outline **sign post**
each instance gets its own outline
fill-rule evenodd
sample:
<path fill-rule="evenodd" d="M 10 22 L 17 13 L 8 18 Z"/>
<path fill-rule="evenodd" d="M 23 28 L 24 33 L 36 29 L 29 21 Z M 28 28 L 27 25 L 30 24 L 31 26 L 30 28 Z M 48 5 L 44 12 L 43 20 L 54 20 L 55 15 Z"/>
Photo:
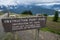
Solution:
<path fill-rule="evenodd" d="M 13 32 L 25 30 L 36 29 L 37 29 L 37 35 L 36 33 L 37 37 L 36 40 L 39 40 L 39 29 L 46 26 L 46 17 L 44 16 L 33 16 L 31 17 L 18 18 L 8 18 L 2 19 L 2 22 L 5 32 Z"/>
<path fill-rule="evenodd" d="M 40 29 L 36 29 L 35 38 L 35 40 L 39 40 L 39 33 Z"/>
<path fill-rule="evenodd" d="M 37 40 L 39 40 L 39 29 L 37 29 Z"/>

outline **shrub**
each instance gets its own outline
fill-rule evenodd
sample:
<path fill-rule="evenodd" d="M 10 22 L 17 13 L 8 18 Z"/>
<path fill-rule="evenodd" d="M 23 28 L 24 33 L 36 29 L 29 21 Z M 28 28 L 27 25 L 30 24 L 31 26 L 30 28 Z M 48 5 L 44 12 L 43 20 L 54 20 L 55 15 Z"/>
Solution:
<path fill-rule="evenodd" d="M 55 15 L 54 16 L 53 21 L 57 22 L 58 20 L 58 11 L 55 11 Z"/>
<path fill-rule="evenodd" d="M 49 16 L 47 14 L 43 14 L 45 16 Z"/>
<path fill-rule="evenodd" d="M 30 11 L 25 11 L 23 12 L 22 13 L 22 14 L 27 15 L 32 15 L 32 12 Z"/>

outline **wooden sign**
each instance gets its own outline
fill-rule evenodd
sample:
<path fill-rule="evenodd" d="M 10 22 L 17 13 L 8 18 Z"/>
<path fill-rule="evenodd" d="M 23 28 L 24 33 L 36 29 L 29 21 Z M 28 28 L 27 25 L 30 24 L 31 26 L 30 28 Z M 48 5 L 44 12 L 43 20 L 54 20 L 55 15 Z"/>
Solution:
<path fill-rule="evenodd" d="M 5 32 L 10 32 L 15 31 L 26 30 L 33 29 L 37 29 L 43 27 L 47 26 L 46 25 L 46 17 L 34 16 L 36 17 L 31 17 L 19 18 L 8 18 L 2 19 L 2 23 L 5 30 Z"/>

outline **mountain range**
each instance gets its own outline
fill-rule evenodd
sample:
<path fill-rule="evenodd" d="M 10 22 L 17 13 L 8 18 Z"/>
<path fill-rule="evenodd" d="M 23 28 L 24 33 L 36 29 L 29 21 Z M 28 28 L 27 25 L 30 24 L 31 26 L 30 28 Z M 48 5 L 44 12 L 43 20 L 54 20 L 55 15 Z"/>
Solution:
<path fill-rule="evenodd" d="M 23 5 L 25 4 L 19 5 L 20 4 L 16 5 L 10 5 L 6 6 L 4 5 L 0 5 L 0 10 L 4 11 L 5 12 L 10 11 L 8 12 L 17 13 L 21 13 L 26 10 L 29 11 L 27 10 L 31 10 L 33 14 L 38 14 L 36 13 L 40 14 L 44 14 L 53 15 L 56 10 L 60 11 L 60 4 L 56 4 L 52 5 L 53 4 L 49 5 L 38 5 L 34 4 L 30 5 Z"/>

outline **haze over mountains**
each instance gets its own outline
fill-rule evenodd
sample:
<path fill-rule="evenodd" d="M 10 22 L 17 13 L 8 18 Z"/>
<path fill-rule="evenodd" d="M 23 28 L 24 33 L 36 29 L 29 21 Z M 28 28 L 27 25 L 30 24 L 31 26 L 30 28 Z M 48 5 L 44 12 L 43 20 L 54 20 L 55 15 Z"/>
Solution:
<path fill-rule="evenodd" d="M 0 5 L 0 10 L 5 11 L 9 10 L 11 12 L 16 13 L 20 13 L 26 10 L 28 10 L 26 11 L 30 10 L 34 13 L 32 14 L 38 14 L 36 13 L 43 14 L 47 14 L 51 15 L 54 14 L 55 10 L 56 10 L 60 11 L 60 2 L 52 2 L 54 3 L 50 2 L 46 2 L 48 3 L 44 2 L 45 3 L 40 2 L 41 3 L 37 3 L 25 4 L 18 4 L 18 3 L 15 5 Z"/>

